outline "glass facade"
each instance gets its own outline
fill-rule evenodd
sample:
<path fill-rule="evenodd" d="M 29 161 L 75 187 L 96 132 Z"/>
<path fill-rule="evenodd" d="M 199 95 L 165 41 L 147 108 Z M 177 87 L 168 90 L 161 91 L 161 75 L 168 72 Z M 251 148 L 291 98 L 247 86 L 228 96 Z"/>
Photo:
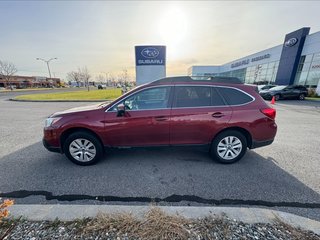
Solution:
<path fill-rule="evenodd" d="M 296 75 L 294 84 L 298 85 L 304 85 L 308 87 L 316 87 L 320 78 L 320 53 L 314 53 L 316 54 L 312 54 L 301 56 Z"/>
<path fill-rule="evenodd" d="M 274 83 L 276 78 L 278 68 L 279 64 L 279 61 L 273 61 L 275 62 L 271 62 L 263 64 L 259 64 L 245 68 L 231 71 L 222 73 L 216 74 L 217 76 L 236 77 L 242 80 L 243 82 L 251 84 L 263 84 Z"/>
<path fill-rule="evenodd" d="M 249 66 L 245 68 L 219 73 L 212 73 L 208 72 L 198 73 L 191 76 L 196 76 L 200 79 L 206 79 L 211 76 L 237 77 L 244 82 L 250 84 L 275 84 L 278 69 L 279 65 L 279 61 L 268 62 L 268 63 L 253 65 L 255 66 Z M 303 85 L 307 87 L 317 87 L 318 82 L 320 79 L 320 52 L 312 54 L 306 55 L 301 55 L 294 82 L 294 85 Z M 190 76 L 193 71 L 189 71 Z"/>
<path fill-rule="evenodd" d="M 214 65 L 192 66 L 188 69 L 188 74 L 191 76 L 195 76 L 199 79 L 205 79 L 205 77 L 237 77 L 245 83 L 254 84 L 298 85 L 304 86 L 308 88 L 315 88 L 319 84 L 320 87 L 320 32 L 313 33 L 309 35 L 310 28 L 306 27 L 287 34 L 286 35 L 284 43 L 229 62 L 221 65 Z M 295 45 L 292 49 L 291 47 Z"/>
<path fill-rule="evenodd" d="M 274 61 L 267 63 L 263 64 L 259 64 L 245 68 L 219 73 L 192 73 L 191 67 L 188 72 L 190 76 L 198 77 L 199 80 L 203 78 L 200 77 L 212 77 L 216 76 L 227 77 L 236 77 L 243 81 L 243 82 L 251 84 L 263 84 L 274 83 L 276 78 L 278 68 L 279 64 L 279 61 Z"/>
<path fill-rule="evenodd" d="M 248 67 L 246 73 L 245 81 L 246 83 L 255 84 L 263 84 L 274 83 L 276 78 L 278 68 L 279 64 L 279 61 L 276 61 L 267 63 L 263 64 L 260 64 L 253 66 Z"/>
<path fill-rule="evenodd" d="M 244 83 L 246 79 L 245 80 L 246 74 L 246 68 L 242 68 L 244 69 L 240 69 L 226 72 L 217 74 L 217 76 L 232 77 L 236 77 L 243 81 Z"/>

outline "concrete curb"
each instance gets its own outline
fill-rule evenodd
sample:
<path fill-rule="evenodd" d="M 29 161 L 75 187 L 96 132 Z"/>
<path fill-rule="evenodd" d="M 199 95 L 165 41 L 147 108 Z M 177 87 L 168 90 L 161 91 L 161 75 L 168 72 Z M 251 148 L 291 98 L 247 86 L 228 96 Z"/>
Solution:
<path fill-rule="evenodd" d="M 156 206 L 158 207 L 168 214 L 178 214 L 187 218 L 196 218 L 211 215 L 219 216 L 225 213 L 229 218 L 248 223 L 272 223 L 277 216 L 280 219 L 284 222 L 293 226 L 312 231 L 320 235 L 320 222 L 289 213 L 278 211 L 260 208 L 232 207 L 195 207 L 173 206 Z M 18 204 L 9 208 L 11 217 L 17 218 L 21 216 L 30 220 L 36 221 L 47 220 L 54 220 L 57 218 L 63 221 L 69 221 L 79 218 L 90 217 L 94 217 L 99 213 L 116 213 L 129 212 L 137 217 L 142 218 L 144 215 L 152 206 L 132 206 L 110 205 L 30 205 Z"/>
<path fill-rule="evenodd" d="M 112 102 L 109 100 L 30 100 L 16 99 L 13 98 L 9 99 L 10 101 L 25 102 Z"/>

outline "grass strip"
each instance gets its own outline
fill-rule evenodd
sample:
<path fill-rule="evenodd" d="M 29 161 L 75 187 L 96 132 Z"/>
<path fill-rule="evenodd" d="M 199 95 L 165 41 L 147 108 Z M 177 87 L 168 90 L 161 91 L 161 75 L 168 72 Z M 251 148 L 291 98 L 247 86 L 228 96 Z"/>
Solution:
<path fill-rule="evenodd" d="M 320 101 L 320 97 L 306 97 L 307 100 L 313 100 Z"/>
<path fill-rule="evenodd" d="M 58 100 L 112 100 L 120 96 L 121 94 L 121 89 L 106 89 L 104 90 L 91 90 L 89 91 L 85 90 L 81 91 L 65 92 L 51 93 L 37 94 L 33 94 L 21 95 L 14 98 L 14 99 L 19 100 L 39 100 L 37 101 L 46 100 L 53 100 L 51 101 Z"/>

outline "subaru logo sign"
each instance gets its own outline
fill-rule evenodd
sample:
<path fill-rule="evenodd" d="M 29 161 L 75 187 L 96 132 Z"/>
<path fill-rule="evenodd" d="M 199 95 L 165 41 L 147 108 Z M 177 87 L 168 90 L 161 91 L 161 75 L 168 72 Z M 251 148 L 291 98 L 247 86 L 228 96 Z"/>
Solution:
<path fill-rule="evenodd" d="M 148 48 L 144 48 L 141 52 L 141 55 L 146 58 L 154 58 L 158 57 L 159 53 L 160 53 L 158 49 L 151 47 L 146 47 Z"/>
<path fill-rule="evenodd" d="M 147 45 L 143 46 L 135 46 L 136 66 L 158 65 L 162 65 L 165 66 L 166 64 L 166 48 L 165 46 L 155 45 Z"/>
<path fill-rule="evenodd" d="M 295 45 L 298 41 L 298 39 L 296 38 L 292 38 L 288 40 L 284 43 L 285 48 L 286 47 L 291 47 Z"/>

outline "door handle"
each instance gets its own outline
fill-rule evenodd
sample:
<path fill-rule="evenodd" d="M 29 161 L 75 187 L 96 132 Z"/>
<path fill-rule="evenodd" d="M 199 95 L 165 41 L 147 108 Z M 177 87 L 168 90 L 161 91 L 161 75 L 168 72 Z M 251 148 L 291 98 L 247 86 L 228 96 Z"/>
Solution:
<path fill-rule="evenodd" d="M 154 117 L 156 121 L 165 121 L 169 119 L 165 116 L 156 116 L 158 117 Z"/>
<path fill-rule="evenodd" d="M 226 116 L 222 113 L 220 112 L 216 112 L 212 114 L 212 117 L 216 118 L 220 118 L 224 116 Z"/>

